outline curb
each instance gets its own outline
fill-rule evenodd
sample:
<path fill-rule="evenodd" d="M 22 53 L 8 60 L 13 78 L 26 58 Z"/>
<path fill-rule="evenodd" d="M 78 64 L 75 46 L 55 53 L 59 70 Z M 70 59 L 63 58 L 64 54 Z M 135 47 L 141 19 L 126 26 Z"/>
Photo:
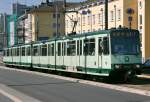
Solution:
<path fill-rule="evenodd" d="M 150 96 L 150 91 L 147 90 L 143 90 L 132 88 L 122 86 L 107 84 L 99 82 L 96 82 L 90 81 L 79 79 L 67 77 L 55 75 L 43 73 L 30 71 L 18 69 L 13 69 L 6 67 L 1 68 L 0 66 L 1 70 L 2 69 L 12 70 L 20 72 L 28 73 L 32 74 L 39 75 L 47 77 L 55 78 L 59 79 L 66 80 L 74 82 L 83 83 L 81 84 L 86 84 L 99 87 L 110 89 L 119 91 L 132 93 L 141 95 Z"/>

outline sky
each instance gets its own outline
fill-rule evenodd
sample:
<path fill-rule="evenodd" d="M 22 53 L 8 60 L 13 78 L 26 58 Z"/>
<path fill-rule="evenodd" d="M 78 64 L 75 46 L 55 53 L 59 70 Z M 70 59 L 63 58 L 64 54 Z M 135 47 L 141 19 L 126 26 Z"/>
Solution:
<path fill-rule="evenodd" d="M 4 13 L 5 12 L 9 14 L 11 14 L 11 7 L 12 3 L 14 3 L 18 1 L 18 2 L 22 4 L 26 4 L 30 6 L 32 5 L 36 5 L 40 4 L 42 0 L 0 0 L 0 13 Z M 69 1 L 76 2 L 74 1 L 79 2 L 84 1 L 82 0 L 65 0 L 69 2 Z"/>

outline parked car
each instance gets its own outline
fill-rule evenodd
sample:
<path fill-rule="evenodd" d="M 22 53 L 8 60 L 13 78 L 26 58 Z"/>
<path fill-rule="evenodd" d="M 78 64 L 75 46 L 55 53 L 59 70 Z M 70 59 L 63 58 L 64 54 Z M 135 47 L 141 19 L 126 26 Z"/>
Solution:
<path fill-rule="evenodd" d="M 142 73 L 145 74 L 150 74 L 150 59 L 147 59 L 143 65 L 143 69 Z"/>
<path fill-rule="evenodd" d="M 143 65 L 143 69 L 150 69 L 150 59 L 148 59 L 148 61 L 147 59 Z"/>

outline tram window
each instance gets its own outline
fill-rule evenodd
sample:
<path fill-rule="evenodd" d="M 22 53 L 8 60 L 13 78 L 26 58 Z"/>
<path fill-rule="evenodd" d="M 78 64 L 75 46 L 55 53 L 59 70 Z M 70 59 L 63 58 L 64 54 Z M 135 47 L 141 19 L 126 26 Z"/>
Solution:
<path fill-rule="evenodd" d="M 11 56 L 12 55 L 13 57 L 12 50 L 14 49 L 9 49 L 9 56 Z"/>
<path fill-rule="evenodd" d="M 62 53 L 61 51 L 63 57 L 64 55 L 63 51 L 64 47 L 64 43 L 62 43 L 62 51 L 61 49 Z"/>
<path fill-rule="evenodd" d="M 59 41 L 57 48 L 58 52 L 58 56 L 61 56 L 61 43 Z"/>
<path fill-rule="evenodd" d="M 21 52 L 19 50 L 21 49 L 17 48 L 17 56 L 19 56 L 19 52 Z"/>
<path fill-rule="evenodd" d="M 77 55 L 79 55 L 80 51 L 79 53 L 80 49 L 79 51 L 80 46 L 79 43 L 79 39 L 77 42 Z"/>
<path fill-rule="evenodd" d="M 82 55 L 82 40 L 80 40 L 80 55 Z"/>
<path fill-rule="evenodd" d="M 10 50 L 10 53 L 13 55 L 11 56 L 15 56 L 15 49 L 14 48 Z"/>
<path fill-rule="evenodd" d="M 41 55 L 43 56 L 47 56 L 47 45 L 45 44 L 46 45 L 42 45 L 41 48 Z"/>
<path fill-rule="evenodd" d="M 22 56 L 25 56 L 25 47 L 22 47 Z"/>
<path fill-rule="evenodd" d="M 16 51 L 14 47 L 13 49 L 13 54 L 12 51 L 12 50 L 11 48 L 9 53 L 10 57 L 12 53 L 13 55 L 14 56 L 16 56 Z"/>
<path fill-rule="evenodd" d="M 66 42 L 64 42 L 64 50 L 63 51 L 65 57 L 66 54 Z"/>
<path fill-rule="evenodd" d="M 10 50 L 9 48 L 9 57 L 11 52 L 12 57 L 13 56 L 15 56 L 15 49 L 14 48 Z"/>
<path fill-rule="evenodd" d="M 51 44 L 51 55 L 54 56 L 54 48 L 55 48 L 54 44 Z"/>
<path fill-rule="evenodd" d="M 95 54 L 95 39 L 90 39 L 89 46 L 89 55 L 94 56 Z"/>
<path fill-rule="evenodd" d="M 28 47 L 27 46 L 26 51 L 27 56 L 30 56 L 31 54 L 31 49 L 32 48 Z"/>
<path fill-rule="evenodd" d="M 49 49 L 48 50 L 49 56 L 54 56 L 54 44 L 49 44 Z"/>
<path fill-rule="evenodd" d="M 9 56 L 13 55 L 12 54 L 12 49 L 9 49 Z"/>
<path fill-rule="evenodd" d="M 95 54 L 95 39 L 91 38 L 93 39 L 85 39 L 84 42 L 84 56 L 86 54 L 87 55 L 94 56 Z"/>
<path fill-rule="evenodd" d="M 48 48 L 48 56 L 50 56 L 51 50 L 51 45 L 49 43 Z"/>
<path fill-rule="evenodd" d="M 9 56 L 9 49 L 7 49 L 7 56 Z"/>
<path fill-rule="evenodd" d="M 38 56 L 38 46 L 34 46 L 33 49 L 33 54 L 34 56 Z"/>
<path fill-rule="evenodd" d="M 101 55 L 103 51 L 102 44 L 102 39 L 99 39 L 99 45 L 98 43 L 99 47 L 99 52 L 98 50 L 99 54 L 100 55 Z"/>
<path fill-rule="evenodd" d="M 15 56 L 17 56 L 17 48 L 15 48 Z"/>
<path fill-rule="evenodd" d="M 67 55 L 70 56 L 75 56 L 76 54 L 76 42 L 74 41 L 71 41 L 67 42 Z"/>
<path fill-rule="evenodd" d="M 84 55 L 88 55 L 88 39 L 85 39 L 84 42 L 84 53 L 83 51 Z"/>
<path fill-rule="evenodd" d="M 104 37 L 103 40 L 103 53 L 106 55 L 110 54 L 109 53 L 109 38 L 108 37 Z"/>
<path fill-rule="evenodd" d="M 4 49 L 3 56 L 6 56 L 6 53 Z"/>
<path fill-rule="evenodd" d="M 3 52 L 3 56 L 5 56 L 5 49 Z"/>

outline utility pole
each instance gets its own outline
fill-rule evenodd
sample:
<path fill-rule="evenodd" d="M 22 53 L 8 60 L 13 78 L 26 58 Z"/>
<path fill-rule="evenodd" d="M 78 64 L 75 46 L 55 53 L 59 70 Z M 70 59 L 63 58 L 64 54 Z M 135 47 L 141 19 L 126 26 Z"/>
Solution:
<path fill-rule="evenodd" d="M 105 30 L 108 30 L 108 0 L 105 0 Z"/>

